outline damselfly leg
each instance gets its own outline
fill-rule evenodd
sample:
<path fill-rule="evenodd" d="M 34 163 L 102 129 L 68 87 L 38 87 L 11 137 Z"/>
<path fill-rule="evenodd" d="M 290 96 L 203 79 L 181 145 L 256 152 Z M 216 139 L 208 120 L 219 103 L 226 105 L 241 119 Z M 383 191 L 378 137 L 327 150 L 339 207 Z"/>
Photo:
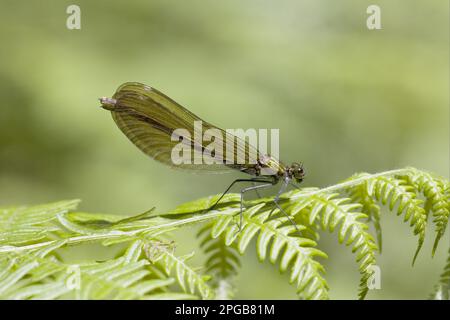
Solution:
<path fill-rule="evenodd" d="M 216 202 L 206 210 L 208 211 L 213 210 L 217 205 L 230 190 L 236 183 L 247 182 L 257 183 L 261 183 L 273 185 L 276 183 L 274 181 L 270 179 L 253 178 L 251 179 L 237 179 L 232 182 L 222 194 Z"/>
<path fill-rule="evenodd" d="M 252 179 L 238 179 L 232 182 L 229 187 L 225 190 L 219 198 L 208 210 L 213 210 L 217 205 L 236 183 L 251 182 L 253 185 L 249 187 L 243 188 L 240 192 L 240 216 L 238 228 L 239 228 L 238 232 L 240 232 L 242 228 L 243 223 L 244 201 L 244 194 L 249 191 L 255 191 L 270 187 L 276 184 L 277 180 L 269 179 L 254 178 Z M 294 226 L 298 233 L 301 233 L 296 224 L 292 219 L 278 203 L 281 195 L 286 189 L 289 184 L 290 184 L 291 180 L 286 177 L 282 182 L 282 184 L 274 199 L 275 207 L 271 210 L 269 214 L 269 219 L 277 207 L 280 211 L 280 212 L 284 214 L 290 223 Z M 263 183 L 260 185 L 255 185 L 257 183 Z"/>
<path fill-rule="evenodd" d="M 297 189 L 301 190 L 300 186 L 291 180 L 289 182 L 290 185 Z"/>
<path fill-rule="evenodd" d="M 273 186 L 273 183 L 267 183 L 260 185 L 255 185 L 253 181 L 253 185 L 250 187 L 248 187 L 241 190 L 240 195 L 241 193 L 240 212 L 240 220 L 238 228 L 239 233 L 240 232 L 242 228 L 243 222 L 243 215 L 244 207 L 243 205 L 244 193 L 252 190 L 256 191 L 259 189 L 267 188 Z"/>
<path fill-rule="evenodd" d="M 255 188 L 254 190 L 258 198 L 258 199 L 262 198 L 260 192 L 259 194 L 258 188 Z M 256 183 L 254 182 L 251 184 L 254 186 L 256 186 Z"/>
<path fill-rule="evenodd" d="M 285 215 L 288 220 L 295 228 L 298 234 L 301 235 L 300 231 L 297 226 L 297 225 L 287 213 L 281 207 L 278 202 L 281 195 L 284 192 L 291 181 L 291 179 L 287 178 L 285 178 L 282 183 L 282 185 L 274 199 L 274 203 L 276 207 L 273 208 L 270 212 L 268 217 L 270 218 L 276 208 L 277 208 Z"/>
<path fill-rule="evenodd" d="M 240 218 L 238 228 L 239 228 L 238 232 L 240 232 L 242 227 L 244 206 L 243 204 L 244 198 L 244 193 L 249 191 L 261 189 L 270 187 L 277 183 L 272 179 L 268 179 L 254 178 L 252 179 L 238 179 L 232 182 L 222 194 L 219 198 L 211 207 L 207 209 L 209 211 L 214 209 L 217 205 L 230 190 L 236 183 L 251 182 L 253 185 L 250 187 L 245 188 L 240 191 Z M 262 183 L 262 185 L 256 185 L 256 183 Z"/>

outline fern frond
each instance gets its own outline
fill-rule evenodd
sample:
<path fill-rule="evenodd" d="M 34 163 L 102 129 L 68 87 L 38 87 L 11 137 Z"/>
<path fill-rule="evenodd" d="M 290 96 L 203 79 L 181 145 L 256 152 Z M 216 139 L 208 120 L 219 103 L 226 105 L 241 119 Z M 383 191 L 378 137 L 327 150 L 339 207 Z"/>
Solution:
<path fill-rule="evenodd" d="M 372 266 L 376 264 L 375 253 L 378 250 L 373 238 L 367 230 L 368 226 L 360 220 L 367 218 L 365 214 L 355 210 L 361 208 L 361 204 L 350 203 L 351 198 L 338 198 L 339 194 L 335 193 L 331 194 L 319 194 L 309 197 L 309 207 L 310 211 L 309 218 L 309 224 L 313 224 L 317 221 L 323 229 L 332 232 L 338 227 L 338 240 L 341 244 L 345 241 L 346 245 L 352 245 L 352 252 L 356 254 L 356 260 L 359 264 L 359 271 L 361 275 L 359 290 L 359 296 L 362 300 L 366 295 L 368 290 L 367 286 L 367 282 L 373 272 Z"/>
<path fill-rule="evenodd" d="M 409 221 L 415 235 L 419 235 L 418 244 L 413 260 L 413 265 L 423 244 L 425 237 L 426 224 L 427 216 L 424 208 L 422 207 L 423 201 L 418 199 L 413 187 L 407 184 L 407 183 L 404 179 L 388 176 L 381 176 L 374 178 L 370 178 L 366 180 L 368 193 L 384 205 L 388 205 L 391 212 L 397 204 L 397 215 L 404 213 L 404 220 L 405 222 Z"/>
<path fill-rule="evenodd" d="M 376 203 L 375 199 L 370 196 L 368 192 L 366 183 L 363 183 L 347 189 L 351 202 L 361 204 L 362 206 L 360 209 L 361 212 L 367 215 L 368 221 L 372 222 L 376 233 L 377 239 L 378 248 L 380 253 L 382 252 L 382 230 L 380 220 L 381 222 L 381 211 L 380 206 Z M 366 177 L 371 176 L 366 173 L 362 173 L 353 176 L 348 180 L 350 180 L 362 177 Z"/>
<path fill-rule="evenodd" d="M 271 208 L 263 208 L 266 204 L 260 204 L 247 209 L 243 214 L 243 224 L 240 233 L 236 224 L 232 223 L 234 218 L 230 216 L 222 217 L 215 220 L 211 230 L 211 237 L 216 238 L 222 235 L 226 245 L 230 245 L 236 241 L 236 245 L 240 254 L 244 253 L 251 240 L 257 235 L 256 244 L 258 259 L 263 262 L 269 254 L 269 261 L 274 265 L 280 258 L 279 265 L 280 271 L 284 272 L 290 267 L 290 283 L 294 283 L 297 289 L 297 293 L 301 298 L 308 299 L 324 299 L 328 298 L 328 285 L 323 277 L 324 269 L 322 265 L 313 259 L 317 256 L 322 257 L 326 257 L 325 253 L 315 248 L 316 243 L 310 239 L 300 238 L 296 232 L 296 228 L 289 223 L 287 217 L 269 219 Z M 297 226 L 301 230 L 305 227 Z"/>
<path fill-rule="evenodd" d="M 443 271 L 441 275 L 440 276 L 439 283 L 435 286 L 435 290 L 431 296 L 432 299 L 437 300 L 449 300 L 450 298 L 450 248 L 449 248 L 447 260 Z"/>
<path fill-rule="evenodd" d="M 200 246 L 208 257 L 205 263 L 206 273 L 212 276 L 211 284 L 215 291 L 215 298 L 220 300 L 233 298 L 234 293 L 234 278 L 237 274 L 240 266 L 240 262 L 237 249 L 233 245 L 227 246 L 225 242 L 224 234 L 219 235 L 217 238 L 213 238 L 210 231 L 213 227 L 213 223 L 208 223 L 200 229 L 197 235 L 197 237 L 201 239 Z"/>
<path fill-rule="evenodd" d="M 201 274 L 187 264 L 186 261 L 193 257 L 194 253 L 179 257 L 175 256 L 170 250 L 163 249 L 155 263 L 159 265 L 166 273 L 169 277 L 174 272 L 177 282 L 183 290 L 184 292 L 194 295 L 197 291 L 203 299 L 212 299 L 214 296 L 214 292 L 207 282 L 209 277 Z"/>
<path fill-rule="evenodd" d="M 449 219 L 450 211 L 450 207 L 448 199 L 448 191 L 449 187 L 444 184 L 443 180 L 433 177 L 430 173 L 411 168 L 411 173 L 403 177 L 407 182 L 413 186 L 424 195 L 427 200 L 428 205 L 433 215 L 433 222 L 435 226 L 436 237 L 433 245 L 432 254 L 434 256 L 436 250 L 440 239 L 444 235 Z"/>
<path fill-rule="evenodd" d="M 142 252 L 144 243 L 141 241 L 134 241 L 128 248 L 123 256 L 104 262 L 80 265 L 81 285 L 78 295 L 82 299 L 159 299 L 161 294 L 167 295 L 167 287 L 173 283 L 175 279 L 167 278 L 160 278 L 152 273 L 149 267 L 149 261 L 142 257 Z M 177 293 L 173 295 L 174 299 L 180 297 L 185 298 L 184 294 Z"/>
<path fill-rule="evenodd" d="M 123 256 L 104 262 L 79 265 L 65 264 L 58 260 L 54 255 L 49 255 L 56 249 L 64 245 L 65 241 L 61 241 L 57 244 L 37 250 L 23 251 L 0 255 L 0 264 L 2 271 L 0 275 L 0 298 L 5 299 L 49 299 L 66 298 L 89 299 L 160 299 L 162 296 L 171 299 L 188 298 L 193 296 L 172 292 L 168 292 L 167 287 L 173 283 L 175 279 L 155 277 L 148 268 L 149 262 L 145 259 L 140 259 L 142 242 L 133 242 Z"/>
<path fill-rule="evenodd" d="M 56 219 L 57 215 L 65 213 L 76 208 L 80 200 L 71 200 L 69 201 L 62 201 L 48 204 L 29 207 L 12 207 L 0 208 L 0 245 L 4 244 L 12 246 L 20 245 L 24 245 L 28 243 L 33 243 L 57 237 L 53 234 L 61 229 L 58 225 L 53 223 Z"/>
<path fill-rule="evenodd" d="M 214 210 L 208 210 L 220 195 L 210 197 L 185 204 L 168 213 L 156 214 L 152 210 L 135 216 L 123 218 L 112 215 L 74 212 L 77 201 L 65 201 L 41 206 L 0 209 L 0 298 L 13 299 L 129 299 L 228 298 L 233 290 L 231 284 L 240 264 L 236 252 L 243 254 L 255 237 L 258 258 L 278 265 L 281 272 L 290 271 L 290 282 L 295 284 L 299 297 L 307 299 L 322 299 L 328 297 L 328 286 L 324 278 L 324 267 L 314 259 L 326 254 L 315 248 L 321 230 L 336 231 L 339 242 L 349 244 L 355 254 L 361 276 L 360 299 L 366 295 L 368 280 L 372 274 L 377 246 L 368 231 L 368 221 L 373 221 L 381 248 L 380 202 L 409 222 L 419 239 L 414 261 L 424 241 L 428 213 L 432 214 L 436 232 L 433 254 L 446 229 L 450 207 L 450 181 L 413 168 L 406 168 L 374 174 L 358 174 L 343 182 L 322 189 L 306 188 L 286 193 L 281 196 L 279 204 L 297 225 L 298 230 L 273 203 L 273 197 L 246 202 L 248 208 L 244 213 L 241 231 L 235 222 L 240 212 L 239 195 L 227 195 Z M 192 255 L 177 258 L 171 249 L 173 242 L 161 240 L 169 232 L 191 225 L 205 225 L 200 236 L 207 258 L 203 273 L 189 266 L 187 261 Z M 67 263 L 57 253 L 64 248 L 88 243 L 97 243 L 104 246 L 129 243 L 126 253 L 102 262 L 87 262 L 79 265 Z M 447 262 L 436 297 L 445 297 L 448 288 L 450 261 Z M 79 276 L 80 284 L 73 287 L 73 272 Z M 206 274 L 213 275 L 212 282 Z M 419 199 L 423 195 L 425 202 Z"/>
<path fill-rule="evenodd" d="M 284 210 L 289 212 L 292 217 L 294 222 L 298 225 L 303 226 L 299 232 L 303 237 L 310 239 L 316 242 L 320 240 L 320 236 L 319 231 L 321 227 L 318 221 L 310 222 L 310 210 L 311 200 L 309 197 L 300 198 L 293 202 L 281 205 Z M 301 193 L 306 192 L 317 191 L 320 189 L 314 188 L 303 188 Z M 289 199 L 289 196 L 283 196 L 281 201 L 285 201 Z"/>
<path fill-rule="evenodd" d="M 59 243 L 38 250 L 16 253 L 0 254 L 0 299 L 26 299 L 30 298 L 43 299 L 46 297 L 52 298 L 56 298 L 64 294 L 70 290 L 65 286 L 64 281 L 57 281 L 55 276 L 67 268 L 61 263 L 51 254 L 56 249 L 62 246 L 65 242 L 57 242 Z"/>

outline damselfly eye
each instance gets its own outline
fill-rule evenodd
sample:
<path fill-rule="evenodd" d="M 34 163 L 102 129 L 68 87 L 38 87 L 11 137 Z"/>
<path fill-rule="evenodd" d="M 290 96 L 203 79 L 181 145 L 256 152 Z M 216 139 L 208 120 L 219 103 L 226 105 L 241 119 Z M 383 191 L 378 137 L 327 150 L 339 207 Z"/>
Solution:
<path fill-rule="evenodd" d="M 300 183 L 303 179 L 305 175 L 305 171 L 302 164 L 297 163 L 293 163 L 291 166 L 292 174 L 293 177 Z"/>

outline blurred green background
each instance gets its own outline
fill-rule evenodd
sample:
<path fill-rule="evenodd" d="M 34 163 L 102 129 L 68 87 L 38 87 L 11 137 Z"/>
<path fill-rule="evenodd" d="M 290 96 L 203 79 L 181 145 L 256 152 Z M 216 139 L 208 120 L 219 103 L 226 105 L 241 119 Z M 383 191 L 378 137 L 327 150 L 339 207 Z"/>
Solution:
<path fill-rule="evenodd" d="M 447 1 L 316 1 L 221 1 L 205 0 L 183 1 L 1 1 L 0 13 L 0 205 L 44 203 L 61 199 L 81 198 L 83 211 L 112 213 L 129 215 L 143 212 L 153 206 L 164 212 L 184 202 L 223 191 L 236 175 L 196 175 L 172 170 L 148 158 L 132 145 L 115 125 L 109 113 L 99 108 L 98 97 L 112 95 L 120 83 L 138 80 L 159 89 L 201 117 L 224 128 L 280 128 L 281 158 L 286 162 L 303 161 L 308 174 L 303 186 L 327 186 L 360 171 L 376 172 L 413 165 L 449 177 L 449 6 Z M 411 263 L 416 241 L 407 225 L 392 215 L 385 215 L 382 222 L 384 229 L 384 251 L 378 261 L 382 271 L 382 289 L 370 292 L 368 298 L 426 298 L 443 267 L 448 231 L 435 258 L 430 262 L 430 238 L 415 267 Z M 274 266 L 259 263 L 250 249 L 239 277 L 237 298 L 295 298 L 294 289 L 287 284 L 287 275 L 279 275 Z M 357 268 L 349 249 L 337 244 L 336 236 L 324 234 L 319 246 L 330 255 L 325 264 L 333 298 L 355 298 L 358 279 Z M 366 26 L 366 7 L 375 3 L 381 7 L 382 30 L 369 31 Z M 194 228 L 178 233 L 178 253 L 187 252 L 196 246 Z M 81 7 L 81 30 L 68 30 L 66 9 L 72 3 Z"/>

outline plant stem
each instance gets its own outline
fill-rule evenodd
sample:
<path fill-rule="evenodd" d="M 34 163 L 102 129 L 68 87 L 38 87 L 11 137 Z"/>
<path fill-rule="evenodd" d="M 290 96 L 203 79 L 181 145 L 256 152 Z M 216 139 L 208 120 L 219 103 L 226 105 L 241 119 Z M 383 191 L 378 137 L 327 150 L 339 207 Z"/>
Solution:
<path fill-rule="evenodd" d="M 327 187 L 320 189 L 307 192 L 300 192 L 288 198 L 292 200 L 317 194 L 322 193 L 326 193 L 338 190 L 355 186 L 360 184 L 369 179 L 375 178 L 377 177 L 384 176 L 397 175 L 409 172 L 412 169 L 407 168 L 399 169 L 382 172 L 380 173 L 363 176 L 352 180 L 347 181 Z"/>

